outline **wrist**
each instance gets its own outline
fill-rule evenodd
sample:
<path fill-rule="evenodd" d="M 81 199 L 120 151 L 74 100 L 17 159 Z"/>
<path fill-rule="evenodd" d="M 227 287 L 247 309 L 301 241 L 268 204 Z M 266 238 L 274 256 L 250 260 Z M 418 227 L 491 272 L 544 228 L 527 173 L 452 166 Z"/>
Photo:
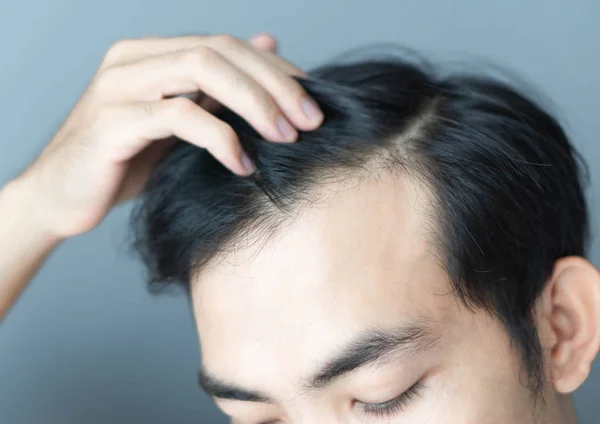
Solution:
<path fill-rule="evenodd" d="M 19 228 L 21 232 L 27 231 L 30 236 L 49 246 L 53 246 L 57 245 L 65 239 L 52 230 L 45 221 L 44 216 L 44 211 L 39 200 L 41 197 L 37 191 L 34 184 L 23 174 L 22 175 L 8 182 L 5 186 L 0 189 L 0 209 L 6 222 L 11 224 L 11 227 Z"/>

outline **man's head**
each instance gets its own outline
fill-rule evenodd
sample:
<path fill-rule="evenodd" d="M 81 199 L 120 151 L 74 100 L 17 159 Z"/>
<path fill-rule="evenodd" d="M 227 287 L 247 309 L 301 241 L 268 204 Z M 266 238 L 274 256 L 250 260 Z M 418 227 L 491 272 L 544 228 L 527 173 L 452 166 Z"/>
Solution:
<path fill-rule="evenodd" d="M 600 273 L 584 258 L 587 239 L 587 216 L 577 155 L 557 122 L 536 104 L 495 79 L 465 75 L 437 76 L 431 68 L 395 58 L 326 66 L 309 73 L 312 78 L 300 81 L 325 112 L 325 123 L 317 130 L 301 134 L 297 144 L 268 143 L 231 111 L 223 110 L 218 115 L 233 126 L 259 171 L 251 177 L 234 176 L 207 153 L 183 142 L 166 158 L 152 176 L 142 202 L 133 215 L 137 247 L 149 269 L 152 286 L 184 285 L 191 297 L 204 359 L 200 382 L 226 412 L 241 424 L 308 423 L 571 423 L 573 418 L 568 395 L 584 381 L 600 345 Z"/>

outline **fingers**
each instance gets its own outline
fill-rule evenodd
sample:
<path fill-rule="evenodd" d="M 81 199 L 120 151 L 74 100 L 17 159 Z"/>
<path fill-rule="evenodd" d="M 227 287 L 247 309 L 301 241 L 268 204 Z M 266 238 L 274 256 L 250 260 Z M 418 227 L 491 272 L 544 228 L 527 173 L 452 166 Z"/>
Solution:
<path fill-rule="evenodd" d="M 138 61 L 147 57 L 158 56 L 176 51 L 189 49 L 197 46 L 203 43 L 207 36 L 199 35 L 189 35 L 191 36 L 173 37 L 143 37 L 135 39 L 128 39 L 120 40 L 113 44 L 108 50 L 102 63 L 101 69 Z"/>
<path fill-rule="evenodd" d="M 200 90 L 227 106 L 245 119 L 266 139 L 272 141 L 294 141 L 298 134 L 285 115 L 291 117 L 296 125 L 303 129 L 311 129 L 320 124 L 322 117 L 317 107 L 311 110 L 310 106 L 314 105 L 298 83 L 273 67 L 267 64 L 249 50 L 233 46 L 234 42 L 222 40 L 231 46 L 226 54 L 238 62 L 234 64 L 220 53 L 227 48 L 214 49 L 206 46 L 200 46 L 190 50 L 171 53 L 163 56 L 153 57 L 131 64 L 108 69 L 100 77 L 98 82 L 103 92 L 111 92 L 130 101 L 155 101 L 163 96 Z M 133 81 L 131 75 L 137 76 Z"/>
<path fill-rule="evenodd" d="M 254 47 L 260 50 L 273 53 L 276 53 L 278 48 L 276 40 L 270 34 L 264 33 L 260 33 L 255 35 L 249 39 L 249 43 Z"/>
<path fill-rule="evenodd" d="M 149 146 L 153 140 L 175 136 L 206 149 L 218 160 L 235 173 L 241 175 L 251 174 L 256 169 L 244 152 L 233 129 L 210 113 L 223 104 L 242 117 L 266 139 L 272 141 L 295 141 L 298 135 L 297 129 L 308 131 L 321 125 L 323 114 L 301 85 L 290 76 L 307 76 L 301 70 L 276 54 L 277 44 L 274 38 L 268 34 L 258 34 L 246 42 L 227 35 L 209 36 L 190 36 L 171 38 L 147 37 L 141 39 L 125 40 L 115 44 L 108 52 L 91 88 L 97 95 L 98 104 L 110 105 L 102 107 L 102 116 L 108 116 L 112 121 L 99 120 L 99 129 L 112 132 L 106 139 L 119 141 L 119 145 L 114 145 L 104 151 L 115 161 L 129 161 Z M 196 102 L 187 97 L 171 97 L 201 92 L 204 97 Z"/>
<path fill-rule="evenodd" d="M 132 39 L 125 39 L 115 42 L 108 50 L 103 61 L 101 68 L 115 66 L 138 61 L 146 57 L 159 56 L 165 54 L 188 49 L 196 47 L 206 42 L 210 35 L 188 35 L 190 36 L 172 37 L 162 37 L 150 36 Z M 275 52 L 277 47 L 275 39 L 269 34 L 261 33 L 254 36 L 250 39 L 254 47 L 264 51 Z"/>
<path fill-rule="evenodd" d="M 249 44 L 256 49 L 256 53 L 262 56 L 265 60 L 270 62 L 273 66 L 277 66 L 285 73 L 290 75 L 307 76 L 306 74 L 289 62 L 277 56 L 277 43 L 274 37 L 266 33 L 259 33 L 248 40 Z M 213 98 L 203 93 L 199 93 L 196 97 L 196 102 L 203 108 L 214 113 L 221 105 Z"/>
<path fill-rule="evenodd" d="M 277 67 L 287 74 L 306 78 L 308 75 L 299 68 L 294 65 L 290 62 L 280 56 L 269 52 L 257 51 L 258 54 L 262 56 L 265 60 L 269 61 L 272 65 Z"/>
<path fill-rule="evenodd" d="M 103 147 L 110 160 L 118 162 L 128 161 L 147 147 L 152 141 L 174 136 L 200 147 L 205 148 L 218 160 L 233 172 L 239 175 L 248 175 L 254 172 L 255 168 L 251 161 L 242 150 L 237 135 L 231 127 L 197 105 L 192 100 L 182 97 L 178 97 L 154 102 L 144 102 L 114 105 L 106 108 L 102 115 L 111 123 L 111 132 L 106 139 L 114 141 L 114 145 Z M 102 127 L 101 119 L 98 127 Z"/>
<path fill-rule="evenodd" d="M 109 84 L 119 85 L 123 81 L 127 81 L 127 85 L 121 84 L 118 90 L 121 94 L 128 94 L 128 100 L 156 100 L 166 94 L 181 93 L 194 87 L 193 91 L 200 90 L 227 106 L 246 120 L 266 139 L 272 141 L 294 141 L 297 136 L 296 131 L 282 113 L 272 96 L 256 81 L 225 58 L 217 51 L 205 46 L 201 46 L 191 50 L 172 53 L 164 56 L 152 58 L 133 64 L 114 69 L 108 78 L 113 80 Z M 140 76 L 132 81 L 127 78 L 128 74 Z M 153 98 L 146 97 L 150 92 Z"/>
<path fill-rule="evenodd" d="M 309 76 L 307 74 L 297 67 L 277 54 L 278 46 L 274 37 L 267 33 L 260 33 L 249 39 L 248 43 L 256 49 L 256 53 L 262 56 L 267 61 L 281 69 L 285 73 L 289 75 L 295 75 L 305 77 Z"/>
<path fill-rule="evenodd" d="M 232 37 L 213 38 L 209 45 L 231 62 L 235 64 L 266 90 L 296 127 L 305 130 L 311 130 L 321 123 L 323 117 L 316 105 L 297 81 L 291 78 L 283 67 L 271 60 L 267 60 L 254 49 L 248 48 L 247 43 Z"/>

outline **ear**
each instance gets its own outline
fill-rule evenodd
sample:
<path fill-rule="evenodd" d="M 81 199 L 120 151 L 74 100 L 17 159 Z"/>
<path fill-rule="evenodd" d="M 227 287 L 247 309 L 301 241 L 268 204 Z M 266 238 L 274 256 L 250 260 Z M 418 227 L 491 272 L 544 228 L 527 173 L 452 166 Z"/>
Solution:
<path fill-rule="evenodd" d="M 542 294 L 536 303 L 538 331 L 543 350 L 547 352 L 545 362 L 555 389 L 562 393 L 570 393 L 579 387 L 586 379 L 589 374 L 591 365 L 600 348 L 600 272 L 588 261 L 582 257 L 570 256 L 557 260 L 551 275 Z"/>

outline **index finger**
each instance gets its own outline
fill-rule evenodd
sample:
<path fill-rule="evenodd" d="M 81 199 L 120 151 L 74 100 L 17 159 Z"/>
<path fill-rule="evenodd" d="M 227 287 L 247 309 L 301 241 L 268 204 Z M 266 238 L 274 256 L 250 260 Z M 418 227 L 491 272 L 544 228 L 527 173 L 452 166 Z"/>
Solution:
<path fill-rule="evenodd" d="M 150 36 L 138 38 L 124 39 L 115 42 L 109 49 L 106 54 L 101 67 L 109 67 L 138 61 L 146 57 L 157 56 L 181 50 L 186 50 L 197 46 L 203 43 L 206 39 L 208 35 L 187 35 L 189 36 L 171 37 L 162 37 Z"/>
<path fill-rule="evenodd" d="M 206 41 L 210 36 L 209 34 L 200 34 L 196 35 L 191 35 L 175 37 L 167 37 L 149 36 L 137 38 L 123 39 L 116 42 L 110 47 L 103 60 L 102 67 L 109 67 L 138 61 L 146 57 L 155 56 L 159 56 L 164 54 L 193 48 L 198 46 Z M 273 37 L 265 33 L 259 33 L 250 38 L 249 42 L 259 50 L 272 53 L 276 53 L 277 47 L 276 41 Z"/>

